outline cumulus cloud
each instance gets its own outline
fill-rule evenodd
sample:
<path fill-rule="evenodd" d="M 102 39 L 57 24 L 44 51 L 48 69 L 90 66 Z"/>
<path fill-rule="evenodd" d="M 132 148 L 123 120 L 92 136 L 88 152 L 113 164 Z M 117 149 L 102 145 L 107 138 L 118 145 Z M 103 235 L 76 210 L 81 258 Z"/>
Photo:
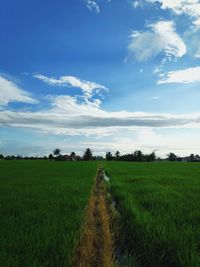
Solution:
<path fill-rule="evenodd" d="M 186 84 L 196 82 L 200 82 L 200 67 L 192 67 L 194 68 L 190 68 L 179 70 L 168 72 L 168 73 L 164 75 L 162 79 L 158 81 L 158 84 L 171 83 L 181 83 Z"/>
<path fill-rule="evenodd" d="M 129 51 L 131 56 L 135 58 L 139 61 L 144 61 L 156 56 L 163 52 L 167 56 L 173 56 L 179 58 L 186 54 L 186 48 L 185 44 L 179 35 L 176 33 L 174 23 L 171 21 L 160 21 L 153 24 L 148 25 L 149 30 L 141 32 L 139 31 L 133 31 L 130 37 L 130 42 L 128 46 Z"/>
<path fill-rule="evenodd" d="M 200 27 L 200 1 L 198 0 L 145 0 L 146 2 L 151 3 L 160 3 L 162 9 L 169 9 L 173 11 L 174 13 L 178 15 L 185 14 L 189 16 L 190 16 L 193 21 L 194 26 L 199 27 Z"/>
<path fill-rule="evenodd" d="M 89 10 L 94 12 L 98 14 L 100 13 L 100 9 L 99 6 L 96 1 L 88 0 L 87 0 L 86 5 Z"/>
<path fill-rule="evenodd" d="M 41 74 L 35 74 L 33 77 L 42 81 L 52 86 L 72 87 L 76 88 L 80 88 L 83 92 L 86 98 L 91 98 L 94 92 L 98 92 L 97 93 L 102 90 L 107 91 L 108 89 L 104 86 L 100 84 L 94 82 L 82 80 L 76 77 L 72 76 L 61 76 L 60 78 L 48 77 Z"/>
<path fill-rule="evenodd" d="M 21 102 L 34 104 L 38 102 L 37 101 L 31 97 L 28 93 L 21 89 L 14 83 L 11 81 L 7 79 L 2 76 L 0 76 L 0 106 L 5 106 L 10 102 Z"/>

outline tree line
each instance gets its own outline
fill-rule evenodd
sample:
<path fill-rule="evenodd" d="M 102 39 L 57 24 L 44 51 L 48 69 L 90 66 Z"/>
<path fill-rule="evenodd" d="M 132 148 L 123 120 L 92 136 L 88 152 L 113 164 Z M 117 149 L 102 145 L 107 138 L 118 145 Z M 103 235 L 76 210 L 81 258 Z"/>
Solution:
<path fill-rule="evenodd" d="M 114 161 L 112 160 L 119 161 L 140 162 L 149 162 L 165 160 L 171 161 L 192 162 L 200 162 L 200 156 L 197 154 L 191 154 L 188 156 L 184 157 L 180 157 L 175 154 L 176 153 L 171 152 L 167 154 L 165 158 L 160 159 L 162 158 L 157 157 L 155 152 L 148 153 L 144 153 L 140 150 L 137 150 L 132 153 L 125 154 L 121 154 L 118 150 L 114 153 L 110 152 L 106 152 L 105 157 L 101 156 L 95 156 L 93 155 L 93 151 L 89 148 L 88 148 L 84 151 L 83 156 L 78 155 L 74 152 L 72 152 L 68 155 L 69 154 L 64 154 L 60 153 L 62 152 L 60 148 L 56 148 L 48 155 L 50 156 L 37 157 L 39 156 L 25 156 L 25 157 L 18 155 L 5 156 L 2 154 L 0 154 L 0 160 L 22 160 L 20 159 L 27 160 L 41 160 L 39 159 L 48 160 L 65 161 L 94 160 L 103 160 Z"/>
<path fill-rule="evenodd" d="M 155 161 L 156 160 L 156 156 L 155 152 L 153 152 L 149 154 L 145 154 L 141 151 L 140 150 L 136 150 L 135 152 L 128 154 L 121 155 L 119 151 L 115 151 L 117 152 L 113 155 L 111 152 L 107 152 L 106 155 L 106 160 L 111 161 L 111 160 L 126 161 L 144 162 L 146 161 L 147 162 Z"/>
<path fill-rule="evenodd" d="M 71 160 L 71 161 L 88 160 L 94 160 L 98 158 L 96 157 L 94 157 L 93 154 L 92 150 L 89 148 L 86 149 L 82 157 L 78 155 L 74 152 L 71 152 L 69 155 L 65 154 L 61 154 L 61 149 L 57 148 L 56 147 L 53 151 L 53 153 L 49 154 L 49 159 L 52 160 L 54 159 L 58 161 Z"/>

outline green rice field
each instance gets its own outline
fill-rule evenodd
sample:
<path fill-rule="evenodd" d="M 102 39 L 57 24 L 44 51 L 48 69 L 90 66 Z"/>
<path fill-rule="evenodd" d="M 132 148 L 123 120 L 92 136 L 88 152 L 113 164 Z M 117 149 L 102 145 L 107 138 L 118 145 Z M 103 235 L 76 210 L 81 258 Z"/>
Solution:
<path fill-rule="evenodd" d="M 117 245 L 121 251 L 117 258 L 121 262 L 118 267 L 200 267 L 200 163 L 157 162 L 151 163 L 116 162 L 102 162 L 105 172 L 110 178 L 108 187 L 116 204 L 118 215 L 116 220 L 119 230 Z M 83 162 L 32 161 L 14 160 L 12 161 L 0 161 L 0 212 L 1 216 L 0 225 L 0 266 L 7 267 L 70 267 L 76 245 L 79 239 L 84 219 L 84 211 L 89 199 L 98 165 L 96 161 Z"/>
<path fill-rule="evenodd" d="M 120 229 L 119 240 L 123 255 L 126 255 L 127 266 L 158 267 L 196 267 L 200 266 L 200 163 L 171 163 L 167 162 L 143 163 L 105 162 L 104 166 L 107 173 L 111 178 L 110 183 L 110 189 L 116 202 L 116 205 L 119 212 L 119 223 Z"/>
<path fill-rule="evenodd" d="M 0 266 L 5 267 L 44 267 L 48 266 L 57 267 L 69 267 L 76 244 L 79 237 L 81 224 L 83 220 L 84 212 L 92 187 L 97 167 L 97 162 L 78 162 L 34 161 L 0 161 L 0 262 Z"/>

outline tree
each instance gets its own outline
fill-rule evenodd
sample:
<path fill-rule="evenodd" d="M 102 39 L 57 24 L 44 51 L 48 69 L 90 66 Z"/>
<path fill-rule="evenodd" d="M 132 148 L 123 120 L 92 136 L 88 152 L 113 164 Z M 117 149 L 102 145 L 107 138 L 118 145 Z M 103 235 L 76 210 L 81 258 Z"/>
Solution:
<path fill-rule="evenodd" d="M 61 149 L 57 148 L 56 147 L 53 151 L 53 155 L 58 156 L 60 155 L 61 151 Z"/>
<path fill-rule="evenodd" d="M 193 162 L 195 161 L 195 157 L 194 154 L 191 154 L 190 157 L 190 161 Z"/>
<path fill-rule="evenodd" d="M 106 152 L 106 160 L 110 161 L 111 160 L 113 159 L 112 153 L 110 152 Z"/>
<path fill-rule="evenodd" d="M 76 155 L 76 153 L 75 152 L 71 152 L 70 157 L 71 160 L 75 160 L 74 159 Z"/>
<path fill-rule="evenodd" d="M 120 155 L 120 152 L 117 150 L 115 154 L 116 159 L 119 159 Z"/>
<path fill-rule="evenodd" d="M 143 154 L 140 150 L 136 150 L 138 151 L 135 151 L 133 157 L 134 157 L 134 161 L 141 162 L 143 159 Z"/>
<path fill-rule="evenodd" d="M 49 158 L 50 160 L 54 159 L 52 152 L 50 155 L 49 153 Z"/>
<path fill-rule="evenodd" d="M 90 148 L 87 148 L 85 152 L 84 151 L 83 159 L 86 160 L 92 160 L 93 158 L 92 152 Z"/>
<path fill-rule="evenodd" d="M 168 156 L 168 160 L 171 161 L 176 161 L 177 160 L 177 156 L 173 153 L 171 152 L 166 156 Z"/>
<path fill-rule="evenodd" d="M 149 154 L 148 160 L 151 161 L 155 161 L 156 160 L 156 156 L 155 152 L 153 152 Z"/>

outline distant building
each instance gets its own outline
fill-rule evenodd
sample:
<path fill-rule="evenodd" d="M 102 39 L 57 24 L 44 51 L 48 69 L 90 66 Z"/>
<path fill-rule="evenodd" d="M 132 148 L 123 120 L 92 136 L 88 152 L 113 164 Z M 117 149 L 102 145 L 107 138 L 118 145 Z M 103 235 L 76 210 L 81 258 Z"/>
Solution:
<path fill-rule="evenodd" d="M 75 155 L 72 160 L 77 161 L 81 160 L 81 157 L 77 155 Z"/>
<path fill-rule="evenodd" d="M 69 155 L 65 155 L 63 156 L 66 161 L 72 160 L 71 159 Z"/>
<path fill-rule="evenodd" d="M 65 155 L 63 156 L 64 160 L 69 161 L 77 161 L 81 160 L 81 157 L 77 155 Z"/>

